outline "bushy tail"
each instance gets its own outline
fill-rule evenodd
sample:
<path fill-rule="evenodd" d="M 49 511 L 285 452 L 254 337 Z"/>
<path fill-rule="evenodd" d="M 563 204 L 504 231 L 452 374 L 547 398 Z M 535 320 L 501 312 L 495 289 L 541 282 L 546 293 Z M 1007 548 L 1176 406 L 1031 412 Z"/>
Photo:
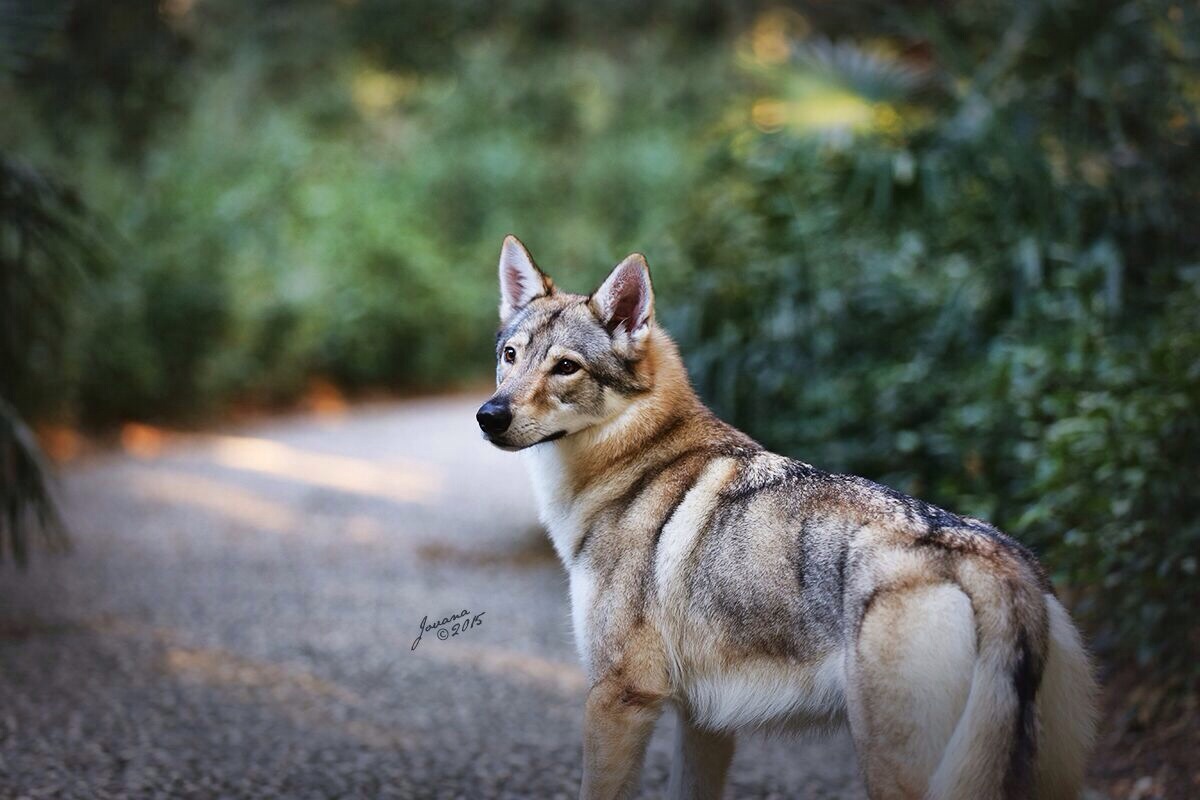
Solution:
<path fill-rule="evenodd" d="M 1052 596 L 1010 585 L 971 592 L 978 634 L 976 659 L 968 701 L 929 785 L 928 800 L 1058 800 L 1080 796 L 1084 765 L 1095 732 L 1095 685 L 1083 646 L 1064 609 Z"/>
<path fill-rule="evenodd" d="M 1098 720 L 1098 688 L 1090 661 L 1080 636 L 1062 605 L 1053 597 L 1047 596 L 1050 644 L 1042 682 L 1038 693 L 1037 706 L 1040 725 L 1037 760 L 1037 797 L 1041 800 L 1057 800 L 1078 797 L 1083 783 L 1087 759 L 1094 743 Z"/>

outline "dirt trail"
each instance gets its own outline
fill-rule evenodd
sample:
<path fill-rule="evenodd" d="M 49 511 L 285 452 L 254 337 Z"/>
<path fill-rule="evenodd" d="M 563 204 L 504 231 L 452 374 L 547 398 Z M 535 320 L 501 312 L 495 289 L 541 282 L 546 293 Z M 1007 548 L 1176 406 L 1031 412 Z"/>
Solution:
<path fill-rule="evenodd" d="M 538 527 L 520 459 L 482 444 L 472 418 L 479 397 L 450 397 L 355 408 L 342 415 L 285 418 L 221 433 L 139 440 L 135 452 L 97 456 L 65 469 L 63 488 L 77 550 L 67 558 L 39 558 L 27 573 L 0 572 L 0 797 L 233 797 L 568 798 L 577 796 L 584 684 L 571 639 L 565 576 Z M 738 747 L 727 798 L 862 798 L 849 741 L 842 736 L 826 741 L 745 739 Z M 665 717 L 655 735 L 643 780 L 642 797 L 660 797 L 665 789 L 673 722 Z M 413 651 L 420 620 L 465 612 L 479 623 L 448 641 L 427 633 Z"/>

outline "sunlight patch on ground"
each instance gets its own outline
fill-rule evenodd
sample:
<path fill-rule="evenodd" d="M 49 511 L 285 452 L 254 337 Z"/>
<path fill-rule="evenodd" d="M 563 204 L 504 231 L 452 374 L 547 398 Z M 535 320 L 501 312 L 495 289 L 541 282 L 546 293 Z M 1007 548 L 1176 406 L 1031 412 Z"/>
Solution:
<path fill-rule="evenodd" d="M 267 439 L 227 435 L 206 437 L 211 444 L 211 455 L 214 462 L 228 468 L 251 471 L 330 489 L 405 503 L 428 503 L 438 495 L 444 484 L 444 476 L 439 468 L 429 464 L 413 461 L 402 464 L 391 462 L 385 465 L 359 458 L 312 452 Z"/>
<path fill-rule="evenodd" d="M 137 495 L 150 500 L 193 507 L 214 513 L 250 527 L 277 532 L 289 532 L 298 530 L 297 517 L 287 505 L 266 500 L 255 493 L 225 482 L 186 473 L 156 468 L 138 472 L 131 476 L 129 484 Z"/>

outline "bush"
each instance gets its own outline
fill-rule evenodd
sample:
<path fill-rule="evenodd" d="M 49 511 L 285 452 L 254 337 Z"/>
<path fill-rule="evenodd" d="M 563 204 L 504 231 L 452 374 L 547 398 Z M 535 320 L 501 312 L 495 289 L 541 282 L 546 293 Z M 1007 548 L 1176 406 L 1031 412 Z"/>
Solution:
<path fill-rule="evenodd" d="M 1197 119 L 1186 110 L 1196 86 L 1197 15 L 1164 4 L 1120 3 L 1105 10 L 1049 3 L 1031 5 L 1011 19 L 1002 7 L 954 6 L 945 18 L 912 18 L 905 33 L 856 46 L 800 43 L 787 65 L 757 58 L 762 93 L 717 150 L 682 235 L 690 297 L 673 317 L 702 394 L 765 442 L 828 468 L 862 473 L 957 510 L 989 518 L 1039 549 L 1058 582 L 1082 591 L 1078 603 L 1103 637 L 1142 659 L 1196 677 L 1197 554 L 1200 550 L 1200 506 L 1191 484 L 1200 467 L 1200 350 L 1195 311 L 1200 305 L 1194 219 L 1200 218 Z M 952 36 L 958 26 L 995 31 L 1001 48 Z M 753 52 L 769 56 L 777 51 L 753 40 Z M 920 64 L 888 54 L 923 53 Z"/>

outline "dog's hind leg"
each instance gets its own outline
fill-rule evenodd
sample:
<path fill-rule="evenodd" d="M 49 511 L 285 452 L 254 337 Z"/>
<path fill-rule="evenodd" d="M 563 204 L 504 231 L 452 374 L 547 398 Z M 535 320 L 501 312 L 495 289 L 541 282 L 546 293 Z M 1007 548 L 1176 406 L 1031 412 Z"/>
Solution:
<path fill-rule="evenodd" d="M 734 753 L 735 739 L 734 734 L 705 730 L 695 725 L 686 711 L 680 709 L 677 715 L 678 719 L 675 740 L 675 749 L 667 797 L 671 800 L 718 800 L 722 794 L 726 773 Z"/>
<path fill-rule="evenodd" d="M 922 800 L 967 703 L 976 655 L 976 637 L 971 601 L 958 587 L 941 582 L 880 591 L 873 597 L 847 659 L 847 703 L 851 730 L 871 800 Z"/>

